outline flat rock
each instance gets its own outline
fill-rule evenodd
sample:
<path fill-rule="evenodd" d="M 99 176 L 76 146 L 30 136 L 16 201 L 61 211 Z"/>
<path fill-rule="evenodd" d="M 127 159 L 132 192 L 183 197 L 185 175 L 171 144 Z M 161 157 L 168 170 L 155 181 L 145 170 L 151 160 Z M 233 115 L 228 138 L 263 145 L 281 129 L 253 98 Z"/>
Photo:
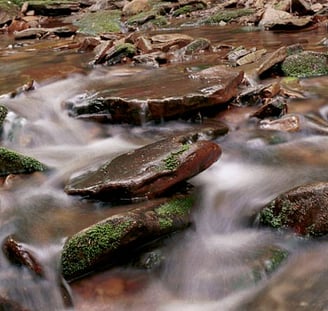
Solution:
<path fill-rule="evenodd" d="M 216 143 L 208 141 L 198 141 L 194 143 L 189 141 L 184 136 L 173 138 L 165 139 L 132 151 L 122 155 L 104 164 L 97 170 L 93 172 L 89 172 L 73 179 L 66 185 L 65 190 L 68 194 L 79 195 L 84 195 L 94 197 L 99 197 L 109 200 L 114 200 L 137 198 L 150 198 L 160 195 L 177 184 L 188 179 L 206 169 L 218 159 L 221 153 L 221 149 Z"/>
<path fill-rule="evenodd" d="M 279 10 L 277 10 L 271 7 L 268 7 L 265 11 L 259 24 L 261 26 L 266 29 L 289 29 L 292 27 L 297 28 L 301 28 L 307 26 L 312 23 L 312 17 L 310 16 L 301 17 L 295 16 L 287 12 Z"/>
<path fill-rule="evenodd" d="M 300 235 L 318 236 L 327 234 L 328 230 L 328 183 L 319 182 L 317 183 L 309 184 L 295 188 L 287 192 L 280 195 L 264 207 L 260 214 L 260 222 L 278 229 L 289 229 Z"/>
<path fill-rule="evenodd" d="M 165 69 L 165 75 L 169 76 L 165 83 L 160 79 L 161 71 L 158 72 L 157 79 L 148 80 L 149 84 L 145 87 L 144 80 L 136 78 L 132 80 L 127 80 L 125 85 L 121 83 L 117 87 L 113 86 L 114 91 L 101 91 L 95 96 L 89 98 L 81 97 L 80 100 L 67 103 L 71 115 L 80 118 L 91 118 L 99 116 L 107 117 L 108 122 L 115 123 L 120 123 L 141 124 L 145 122 L 153 120 L 174 119 L 197 114 L 203 109 L 215 107 L 226 103 L 238 94 L 238 87 L 243 78 L 243 71 L 235 71 L 225 66 L 215 66 L 192 74 L 183 72 L 177 68 Z"/>

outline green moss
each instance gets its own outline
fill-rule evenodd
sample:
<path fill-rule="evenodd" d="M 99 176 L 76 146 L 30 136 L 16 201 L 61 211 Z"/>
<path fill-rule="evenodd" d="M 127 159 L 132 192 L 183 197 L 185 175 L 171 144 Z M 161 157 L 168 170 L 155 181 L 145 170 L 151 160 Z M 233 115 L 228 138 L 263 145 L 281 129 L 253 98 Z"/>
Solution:
<path fill-rule="evenodd" d="M 12 150 L 2 147 L 0 147 L 0 176 L 3 176 L 11 174 L 18 174 L 31 173 L 35 171 L 44 171 L 47 167 L 35 159 L 18 153 Z"/>
<path fill-rule="evenodd" d="M 120 22 L 121 12 L 118 10 L 114 10 L 110 11 L 106 10 L 96 12 L 92 12 L 84 14 L 81 19 L 74 23 L 75 25 L 79 27 L 79 32 L 92 35 L 96 35 L 101 33 L 112 32 L 121 32 Z"/>
<path fill-rule="evenodd" d="M 4 106 L 0 105 L 0 128 L 1 128 L 4 121 L 8 113 L 8 109 Z"/>
<path fill-rule="evenodd" d="M 71 237 L 65 244 L 62 254 L 62 267 L 63 275 L 69 278 L 85 272 L 90 271 L 93 267 L 94 262 L 105 254 L 118 248 L 121 240 L 127 232 L 133 220 L 127 217 L 127 218 L 117 221 L 99 223 L 84 230 Z"/>
<path fill-rule="evenodd" d="M 161 166 L 161 169 L 170 170 L 175 170 L 180 164 L 180 155 L 186 151 L 189 150 L 190 146 L 189 144 L 183 144 L 179 150 L 174 152 L 172 152 L 164 159 L 163 160 L 163 166 Z"/>
<path fill-rule="evenodd" d="M 182 15 L 184 15 L 197 10 L 201 10 L 205 8 L 205 5 L 201 3 L 198 3 L 194 5 L 185 5 L 179 8 L 173 12 L 173 16 L 176 17 Z"/>
<path fill-rule="evenodd" d="M 155 208 L 155 212 L 158 217 L 159 221 L 159 225 L 162 230 L 170 229 L 173 225 L 173 219 L 177 217 L 181 217 L 186 215 L 189 214 L 194 203 L 194 199 L 192 196 L 188 196 L 190 197 L 187 197 L 175 199 L 160 206 L 156 209 Z"/>
<path fill-rule="evenodd" d="M 328 74 L 328 58 L 326 55 L 319 53 L 304 52 L 299 54 L 292 55 L 286 58 L 286 59 L 282 64 L 281 68 L 283 72 L 286 76 L 297 77 L 308 77 L 315 76 L 324 75 Z"/>
<path fill-rule="evenodd" d="M 216 24 L 221 22 L 221 21 L 225 22 L 229 22 L 240 17 L 250 15 L 256 12 L 252 9 L 248 9 L 244 8 L 246 9 L 228 10 L 222 10 L 217 13 L 214 15 L 209 17 L 202 22 L 205 24 Z"/>
<path fill-rule="evenodd" d="M 116 46 L 115 51 L 116 54 L 121 54 L 122 52 L 125 56 L 132 57 L 136 54 L 136 47 L 132 44 L 128 43 L 124 43 Z"/>
<path fill-rule="evenodd" d="M 158 11 L 153 9 L 153 10 L 142 12 L 131 17 L 126 21 L 127 25 L 141 25 L 151 20 L 154 20 L 158 15 Z"/>
<path fill-rule="evenodd" d="M 290 201 L 284 199 L 281 205 L 281 209 L 276 214 L 275 211 L 277 210 L 276 205 L 277 205 L 276 200 L 273 201 L 260 212 L 260 222 L 264 224 L 268 224 L 274 228 L 286 228 L 292 217 L 295 211 Z"/>

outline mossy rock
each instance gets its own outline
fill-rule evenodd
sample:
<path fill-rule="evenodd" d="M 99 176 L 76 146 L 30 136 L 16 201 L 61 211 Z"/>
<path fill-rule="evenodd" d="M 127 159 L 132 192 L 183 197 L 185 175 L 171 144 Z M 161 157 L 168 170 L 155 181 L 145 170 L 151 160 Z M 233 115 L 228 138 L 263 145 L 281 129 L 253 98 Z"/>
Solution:
<path fill-rule="evenodd" d="M 123 263 L 132 259 L 131 254 L 145 243 L 149 243 L 156 240 L 161 237 L 187 227 L 190 223 L 190 214 L 194 201 L 193 196 L 187 195 L 178 197 L 171 199 L 163 199 L 159 201 L 152 201 L 145 203 L 144 207 L 132 209 L 110 217 L 77 233 L 67 240 L 64 246 L 61 258 L 61 263 L 63 276 L 68 280 L 80 277 L 95 270 Z"/>
<path fill-rule="evenodd" d="M 0 131 L 1 129 L 1 128 L 6 117 L 8 112 L 8 110 L 5 106 L 1 105 L 0 106 Z"/>
<path fill-rule="evenodd" d="M 121 16 L 121 12 L 118 10 L 105 10 L 101 11 L 95 12 L 90 12 L 83 15 L 81 19 L 74 23 L 79 28 L 79 32 L 84 34 L 95 35 L 102 33 L 114 32 L 116 33 L 121 31 L 120 20 Z"/>
<path fill-rule="evenodd" d="M 255 13 L 255 10 L 251 9 L 243 8 L 245 9 L 227 10 L 222 10 L 212 16 L 209 17 L 202 21 L 202 24 L 217 24 L 221 22 L 222 21 L 227 23 L 235 19 L 245 16 L 251 15 Z"/>
<path fill-rule="evenodd" d="M 176 17 L 180 16 L 181 15 L 185 15 L 194 11 L 201 10 L 205 9 L 206 7 L 207 6 L 203 3 L 196 3 L 194 4 L 188 4 L 180 7 L 173 12 L 173 16 Z"/>
<path fill-rule="evenodd" d="M 142 25 L 157 18 L 158 14 L 158 11 L 154 9 L 152 9 L 152 10 L 144 12 L 142 12 L 131 17 L 127 19 L 126 24 L 131 26 L 134 25 Z"/>
<path fill-rule="evenodd" d="M 278 196 L 264 207 L 259 214 L 259 223 L 261 224 L 270 226 L 276 229 L 290 230 L 300 235 L 315 237 L 324 235 L 328 233 L 328 183 L 322 182 L 309 184 L 295 188 Z"/>
<path fill-rule="evenodd" d="M 12 150 L 2 147 L 0 147 L 0 176 L 5 176 L 11 174 L 26 174 L 31 173 L 37 171 L 46 171 L 46 166 L 37 160 L 31 157 L 23 155 Z"/>
<path fill-rule="evenodd" d="M 306 51 L 298 54 L 294 54 L 287 57 L 281 66 L 283 73 L 287 76 L 302 78 L 315 76 L 326 75 L 328 74 L 328 55 L 326 54 Z"/>

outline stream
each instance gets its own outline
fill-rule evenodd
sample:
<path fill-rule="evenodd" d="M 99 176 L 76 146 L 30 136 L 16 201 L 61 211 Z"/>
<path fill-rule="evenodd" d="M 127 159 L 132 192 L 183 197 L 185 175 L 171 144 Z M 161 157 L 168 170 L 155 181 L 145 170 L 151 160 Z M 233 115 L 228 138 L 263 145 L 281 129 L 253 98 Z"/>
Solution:
<path fill-rule="evenodd" d="M 160 269 L 146 270 L 133 266 L 113 268 L 69 284 L 76 311 L 91 310 L 195 311 L 204 310 L 242 311 L 247 310 L 328 310 L 327 267 L 328 244 L 325 237 L 318 240 L 311 240 L 257 226 L 254 216 L 258 210 L 279 194 L 299 185 L 315 181 L 328 181 L 328 131 L 321 133 L 305 129 L 295 133 L 261 131 L 250 122 L 243 122 L 236 127 L 233 119 L 229 134 L 216 140 L 222 148 L 222 157 L 208 169 L 189 181 L 196 187 L 197 201 L 193 217 L 194 225 L 190 229 L 162 242 L 159 255 L 164 258 Z M 28 270 L 18 268 L 10 264 L 0 251 L 0 286 L 12 299 L 30 310 L 66 310 L 61 297 L 58 275 L 60 252 L 66 237 L 120 210 L 124 207 L 69 196 L 62 190 L 70 176 L 95 168 L 120 154 L 158 140 L 167 134 L 187 127 L 186 122 L 174 121 L 139 126 L 113 125 L 74 119 L 66 112 L 64 103 L 78 96 L 104 90 L 119 94 L 153 91 L 158 95 L 172 88 L 184 89 L 175 78 L 175 72 L 217 64 L 219 58 L 201 58 L 185 63 L 173 64 L 155 69 L 128 65 L 89 67 L 93 53 L 78 53 L 71 49 L 53 49 L 49 54 L 49 45 L 58 43 L 43 41 L 16 42 L 9 36 L 0 42 L 0 102 L 11 111 L 7 118 L 2 135 L 2 145 L 33 157 L 53 168 L 50 174 L 17 175 L 6 179 L 0 190 L 0 241 L 13 234 L 29 248 L 43 264 L 47 278 L 41 279 L 31 275 Z M 327 33 L 326 29 L 320 28 L 296 32 L 270 32 L 252 28 L 206 26 L 178 28 L 180 32 L 196 37 L 206 37 L 216 44 L 263 48 L 272 51 L 283 45 L 301 43 L 305 49 L 323 51 L 328 48 L 317 45 Z M 315 114 L 327 123 L 328 77 L 306 79 L 302 85 L 310 94 L 305 100 L 290 100 L 289 109 L 304 115 Z M 263 248 L 276 244 L 290 254 L 278 269 L 270 274 L 263 273 L 258 280 L 254 280 L 252 261 Z M 11 98 L 6 95 L 30 79 L 36 80 L 36 90 Z M 273 139 L 284 143 L 272 144 Z M 239 286 L 243 282 L 248 286 Z"/>

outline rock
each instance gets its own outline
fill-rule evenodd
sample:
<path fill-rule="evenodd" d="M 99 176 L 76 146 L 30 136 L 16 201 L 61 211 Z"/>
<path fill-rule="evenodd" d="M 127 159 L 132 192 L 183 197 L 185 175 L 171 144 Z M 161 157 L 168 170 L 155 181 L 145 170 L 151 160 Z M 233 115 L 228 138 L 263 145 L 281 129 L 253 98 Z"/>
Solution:
<path fill-rule="evenodd" d="M 129 2 L 125 5 L 124 6 L 122 10 L 123 15 L 128 16 L 136 15 L 137 14 L 141 12 L 146 12 L 150 10 L 151 8 L 151 4 L 150 6 L 149 0 L 131 0 L 133 1 Z"/>
<path fill-rule="evenodd" d="M 35 159 L 21 154 L 3 147 L 0 147 L 0 176 L 5 176 L 11 174 L 26 174 L 31 173 L 37 171 L 45 171 L 47 167 Z"/>
<path fill-rule="evenodd" d="M 283 72 L 286 76 L 297 77 L 307 77 L 323 75 L 328 75 L 328 57 L 326 54 L 317 52 L 304 51 L 304 52 L 298 54 L 294 54 L 287 57 L 282 64 L 281 68 Z"/>
<path fill-rule="evenodd" d="M 77 12 L 79 9 L 79 2 L 76 1 L 60 0 L 41 1 L 37 0 L 31 0 L 29 1 L 28 2 L 28 10 L 32 10 L 34 11 L 36 15 L 53 16 L 60 16 L 69 15 L 73 12 Z"/>
<path fill-rule="evenodd" d="M 159 196 L 177 184 L 199 173 L 207 168 L 217 160 L 221 153 L 220 147 L 215 143 L 207 141 L 200 141 L 193 143 L 186 141 L 181 142 L 181 137 L 166 139 L 143 147 L 122 155 L 104 164 L 97 170 L 75 178 L 68 183 L 64 190 L 69 194 L 78 195 L 87 195 L 93 197 L 101 197 L 107 200 L 114 200 L 138 198 L 149 198 Z"/>
<path fill-rule="evenodd" d="M 257 75 L 260 76 L 275 65 L 280 63 L 284 61 L 286 59 L 287 55 L 287 48 L 284 46 L 281 47 L 272 53 L 271 53 L 264 59 L 256 69 Z"/>
<path fill-rule="evenodd" d="M 117 33 L 121 32 L 121 24 L 120 20 L 121 16 L 121 10 L 102 10 L 95 12 L 89 12 L 82 15 L 82 17 L 73 23 L 79 28 L 79 32 L 84 33 L 82 34 L 96 35 L 109 32 L 112 33 Z"/>
<path fill-rule="evenodd" d="M 280 195 L 268 204 L 260 211 L 259 218 L 260 223 L 279 229 L 289 229 L 298 234 L 312 236 L 320 236 L 328 233 L 328 183 L 319 182 L 297 187 L 287 192 Z"/>
<path fill-rule="evenodd" d="M 108 43 L 108 44 L 95 59 L 92 64 L 99 64 L 104 63 L 110 66 L 110 65 L 114 65 L 118 63 L 124 62 L 126 58 L 132 59 L 135 54 L 137 53 L 137 49 L 136 48 L 133 44 L 129 43 L 125 43 L 119 44 L 112 46 L 112 43 Z"/>
<path fill-rule="evenodd" d="M 123 261 L 130 260 L 135 250 L 146 243 L 153 241 L 170 233 L 186 228 L 190 223 L 190 214 L 194 199 L 189 194 L 187 196 L 179 196 L 172 199 L 165 199 L 148 202 L 145 207 L 135 208 L 110 217 L 77 233 L 68 239 L 65 244 L 62 252 L 61 261 L 62 273 L 65 279 L 70 280 L 80 277 L 91 272 L 118 264 Z"/>
<path fill-rule="evenodd" d="M 182 52 L 186 55 L 193 55 L 205 50 L 209 50 L 211 47 L 211 41 L 205 38 L 197 38 L 182 48 L 181 51 Z"/>
<path fill-rule="evenodd" d="M 325 310 L 328 304 L 328 290 L 326 284 L 326 280 L 328 276 L 327 261 L 327 243 L 323 243 L 315 247 L 306 247 L 295 252 L 295 256 L 291 256 L 286 264 L 285 268 L 274 278 L 258 291 L 249 296 L 238 308 L 234 308 L 235 311 L 253 311 L 302 310 L 306 311 L 317 310 Z"/>
<path fill-rule="evenodd" d="M 259 128 L 261 129 L 278 131 L 289 132 L 296 132 L 300 130 L 300 118 L 296 115 L 286 115 L 279 119 L 275 120 L 262 120 L 259 124 Z"/>
<path fill-rule="evenodd" d="M 259 26 L 263 27 L 263 28 L 271 30 L 276 29 L 289 29 L 292 27 L 297 28 L 301 28 L 310 25 L 312 22 L 312 16 L 301 17 L 295 16 L 287 12 L 275 9 L 269 6 L 265 11 L 260 22 L 259 21 Z"/>
<path fill-rule="evenodd" d="M 0 132 L 1 134 L 1 129 L 4 121 L 8 113 L 8 111 L 7 107 L 6 107 L 2 105 L 0 105 Z"/>
<path fill-rule="evenodd" d="M 153 9 L 145 12 L 142 12 L 136 15 L 129 17 L 126 22 L 127 26 L 139 26 L 144 24 L 150 21 L 154 21 L 158 16 L 158 10 Z"/>
<path fill-rule="evenodd" d="M 152 80 L 146 91 L 143 83 L 135 85 L 133 82 L 128 86 L 133 87 L 134 92 L 129 94 L 130 97 L 120 97 L 120 92 L 126 94 L 126 87 L 121 91 L 118 89 L 116 96 L 102 96 L 99 92 L 97 97 L 83 98 L 77 102 L 67 104 L 71 110 L 71 115 L 85 118 L 106 117 L 108 122 L 117 123 L 129 123 L 138 125 L 151 120 L 155 120 L 170 119 L 182 117 L 191 117 L 198 113 L 206 108 L 212 108 L 226 103 L 237 95 L 239 85 L 243 78 L 243 71 L 235 71 L 225 66 L 215 66 L 192 74 L 182 72 L 178 72 L 170 82 L 173 84 L 162 85 L 160 80 Z M 173 87 L 184 82 L 184 87 L 181 91 L 179 88 Z M 155 59 L 160 56 L 156 54 Z M 188 86 L 190 90 L 188 93 Z"/>
<path fill-rule="evenodd" d="M 192 37 L 187 35 L 174 33 L 170 33 L 168 34 L 161 34 L 150 37 L 150 39 L 152 46 L 153 50 L 160 50 L 165 52 L 169 51 L 170 47 L 177 46 L 177 48 L 181 48 L 185 46 L 193 41 Z"/>
<path fill-rule="evenodd" d="M 249 53 L 246 55 L 240 58 L 236 61 L 236 64 L 240 66 L 255 62 L 259 60 L 262 56 L 266 54 L 267 50 L 265 49 L 262 49 Z"/>
<path fill-rule="evenodd" d="M 194 11 L 201 10 L 205 9 L 207 6 L 206 2 L 193 0 L 191 1 L 183 1 L 188 3 L 184 4 L 183 4 L 179 7 L 175 9 L 174 7 L 173 9 L 173 17 L 177 17 L 182 15 L 186 15 Z"/>
<path fill-rule="evenodd" d="M 60 37 L 67 37 L 71 36 L 76 33 L 77 28 L 76 27 L 68 26 L 61 26 L 63 27 L 43 28 L 28 28 L 20 31 L 16 31 L 14 32 L 14 36 L 16 40 L 24 39 L 37 38 L 42 38 L 48 36 L 49 34 L 53 34 Z"/>
<path fill-rule="evenodd" d="M 240 9 L 230 9 L 221 10 L 213 15 L 200 22 L 203 24 L 220 24 L 218 23 L 223 22 L 227 23 L 232 21 L 243 16 L 251 15 L 255 13 L 255 10 L 247 8 L 244 8 Z"/>
<path fill-rule="evenodd" d="M 41 277 L 44 276 L 44 271 L 42 265 L 36 260 L 34 255 L 22 244 L 16 241 L 13 236 L 8 236 L 3 243 L 2 248 L 8 260 L 15 264 L 26 267 L 30 270 L 36 275 Z"/>
<path fill-rule="evenodd" d="M 285 101 L 282 97 L 278 97 L 272 100 L 260 107 L 256 112 L 252 114 L 252 117 L 256 117 L 260 119 L 263 119 L 273 117 L 280 117 L 285 114 L 287 113 L 287 105 Z"/>

